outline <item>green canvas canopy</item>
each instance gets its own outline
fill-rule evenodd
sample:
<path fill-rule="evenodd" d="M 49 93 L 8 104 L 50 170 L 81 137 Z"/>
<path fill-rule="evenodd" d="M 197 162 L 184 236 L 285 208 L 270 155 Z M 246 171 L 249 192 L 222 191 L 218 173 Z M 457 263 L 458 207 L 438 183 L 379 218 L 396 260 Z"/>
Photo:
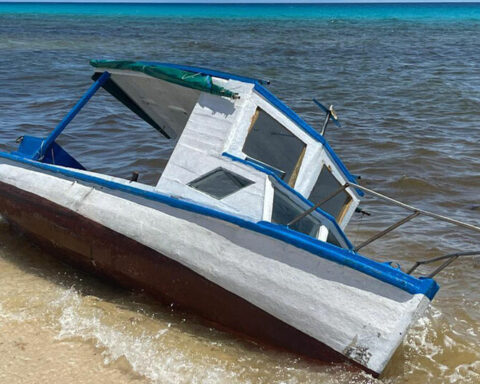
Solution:
<path fill-rule="evenodd" d="M 213 84 L 211 76 L 197 72 L 188 71 L 162 64 L 130 61 L 112 60 L 91 60 L 90 63 L 93 67 L 99 68 L 136 71 L 141 72 L 149 76 L 186 87 L 220 96 L 232 98 L 238 98 L 238 94 L 230 91 L 220 86 Z"/>
<path fill-rule="evenodd" d="M 90 64 L 96 69 L 91 79 L 96 80 L 107 70 L 111 75 L 106 83 L 101 87 L 113 96 L 141 118 L 168 138 L 175 138 L 180 136 L 202 92 L 237 100 L 238 94 L 214 83 L 215 75 L 199 68 L 187 67 L 164 63 L 109 60 L 91 60 Z"/>

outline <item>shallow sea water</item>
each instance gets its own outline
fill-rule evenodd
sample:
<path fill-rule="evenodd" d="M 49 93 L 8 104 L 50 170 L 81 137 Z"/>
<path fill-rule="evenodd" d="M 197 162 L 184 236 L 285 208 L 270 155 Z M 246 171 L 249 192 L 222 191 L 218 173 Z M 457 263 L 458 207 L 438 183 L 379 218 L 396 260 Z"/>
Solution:
<path fill-rule="evenodd" d="M 376 8 L 357 17 L 354 11 L 310 8 L 292 11 L 282 7 L 270 13 L 254 8 L 230 10 L 220 18 L 205 8 L 200 19 L 193 13 L 150 11 L 126 12 L 100 11 L 94 17 L 60 9 L 48 12 L 13 10 L 0 6 L 0 151 L 15 149 L 15 139 L 22 134 L 46 135 L 90 84 L 89 58 L 143 59 L 204 66 L 271 80 L 270 89 L 315 127 L 320 127 L 323 117 L 310 101 L 313 97 L 336 106 L 343 128 L 330 127 L 326 138 L 352 172 L 362 176 L 362 183 L 405 202 L 478 225 L 480 221 L 480 39 L 480 7 L 461 12 L 442 8 L 383 11 Z M 437 276 L 441 289 L 428 313 L 412 328 L 381 380 L 354 371 L 347 365 L 321 365 L 295 356 L 261 347 L 205 326 L 200 319 L 158 305 L 139 293 L 128 292 L 61 263 L 13 232 L 3 220 L 0 224 L 0 383 L 91 383 L 378 383 L 480 383 L 480 263 L 466 257 Z M 60 142 L 88 168 L 127 178 L 133 170 L 140 171 L 140 182 L 155 183 L 173 146 L 107 96 L 99 92 L 66 131 Z M 407 266 L 416 260 L 454 251 L 478 249 L 480 236 L 458 228 L 422 219 L 418 219 L 366 248 L 364 253 L 379 260 L 393 260 Z M 354 218 L 347 231 L 355 244 L 406 214 L 369 198 L 361 205 L 373 215 Z"/>

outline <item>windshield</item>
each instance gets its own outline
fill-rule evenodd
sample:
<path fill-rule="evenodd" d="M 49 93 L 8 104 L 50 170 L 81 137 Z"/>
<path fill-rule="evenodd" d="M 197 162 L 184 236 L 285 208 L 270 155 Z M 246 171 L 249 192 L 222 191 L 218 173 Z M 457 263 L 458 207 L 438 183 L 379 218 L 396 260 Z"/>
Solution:
<path fill-rule="evenodd" d="M 274 168 L 279 171 L 279 177 L 288 184 L 293 187 L 301 165 L 306 148 L 306 144 L 294 135 L 276 120 L 261 109 L 259 107 L 254 116 L 249 132 L 242 151 L 251 159 L 264 163 Z"/>

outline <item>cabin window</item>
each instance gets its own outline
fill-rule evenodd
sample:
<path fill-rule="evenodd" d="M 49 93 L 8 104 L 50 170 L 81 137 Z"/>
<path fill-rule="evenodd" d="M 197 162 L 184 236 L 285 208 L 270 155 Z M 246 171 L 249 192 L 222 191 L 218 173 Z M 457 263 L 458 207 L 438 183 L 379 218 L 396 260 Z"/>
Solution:
<path fill-rule="evenodd" d="M 306 149 L 306 145 L 289 131 L 281 124 L 266 113 L 263 109 L 258 108 L 254 116 L 242 151 L 253 161 L 263 163 L 270 167 L 273 167 L 279 177 L 293 187 Z"/>
<path fill-rule="evenodd" d="M 337 191 L 342 186 L 333 175 L 326 165 L 323 167 L 315 185 L 308 199 L 315 204 L 326 198 L 327 198 Z M 352 200 L 350 196 L 346 191 L 342 191 L 333 198 L 321 205 L 320 208 L 331 215 L 336 218 L 337 222 L 341 222 L 342 219 L 347 210 L 349 205 Z"/>
<path fill-rule="evenodd" d="M 218 168 L 190 182 L 188 185 L 215 198 L 220 199 L 232 194 L 249 185 L 253 184 L 254 182 L 237 174 L 222 168 Z"/>
<path fill-rule="evenodd" d="M 275 188 L 273 202 L 271 222 L 285 225 L 304 212 L 306 208 L 301 207 L 293 201 L 284 193 Z M 297 231 L 311 236 L 317 238 L 318 233 L 321 223 L 311 215 L 308 215 L 294 224 L 290 228 Z"/>
<path fill-rule="evenodd" d="M 284 192 L 278 188 L 274 186 L 274 193 L 272 211 L 271 222 L 279 224 L 286 225 L 310 207 L 303 206 L 289 197 L 288 193 Z M 327 228 L 328 232 L 326 242 L 342 248 L 344 247 L 343 243 L 338 236 L 336 230 L 332 229 L 331 223 L 327 223 L 327 219 L 313 214 L 309 214 L 298 221 L 289 227 L 291 229 L 305 234 L 318 239 L 321 234 L 320 228 Z"/>
<path fill-rule="evenodd" d="M 329 243 L 339 247 L 343 247 L 342 246 L 335 235 L 331 232 L 333 231 L 329 231 L 326 242 L 327 241 Z"/>

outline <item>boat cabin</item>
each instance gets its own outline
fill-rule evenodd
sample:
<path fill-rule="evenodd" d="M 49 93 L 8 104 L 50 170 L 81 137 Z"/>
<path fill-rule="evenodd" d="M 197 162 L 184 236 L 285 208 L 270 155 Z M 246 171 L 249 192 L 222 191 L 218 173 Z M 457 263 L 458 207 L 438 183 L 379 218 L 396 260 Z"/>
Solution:
<path fill-rule="evenodd" d="M 184 200 L 256 222 L 263 221 L 286 226 L 314 204 L 329 197 L 349 181 L 355 181 L 323 136 L 313 129 L 267 90 L 263 81 L 205 69 L 161 63 L 95 60 L 91 62 L 94 69 L 94 84 L 53 132 L 45 139 L 24 136 L 17 153 L 34 160 L 89 173 L 81 164 L 55 142 L 65 127 L 97 90 L 102 87 L 165 137 L 177 141 L 163 173 L 154 187 L 137 182 L 106 175 L 94 174 L 99 177 Z M 359 192 L 348 186 L 311 213 L 289 225 L 290 230 L 345 248 L 353 248 L 343 231 L 359 203 Z"/>

